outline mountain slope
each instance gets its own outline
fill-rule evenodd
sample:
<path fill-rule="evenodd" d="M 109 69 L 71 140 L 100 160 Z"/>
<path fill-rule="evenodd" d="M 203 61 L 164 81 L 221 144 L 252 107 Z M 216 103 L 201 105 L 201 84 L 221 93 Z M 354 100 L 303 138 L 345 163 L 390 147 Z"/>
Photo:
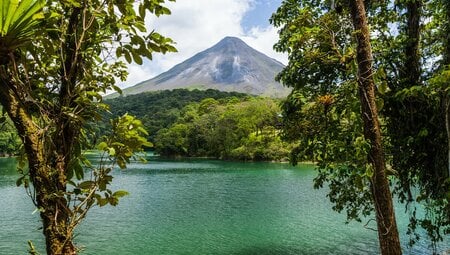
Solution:
<path fill-rule="evenodd" d="M 198 89 L 215 89 L 223 91 L 233 91 L 257 95 L 262 95 L 274 97 L 283 97 L 287 95 L 289 90 L 274 80 L 275 75 L 280 72 L 284 66 L 279 62 L 253 49 L 240 39 L 233 37 L 226 37 L 212 47 L 206 50 L 201 52 L 152 79 L 140 83 L 124 90 L 124 94 L 136 94 L 147 91 L 168 90 L 179 88 Z"/>

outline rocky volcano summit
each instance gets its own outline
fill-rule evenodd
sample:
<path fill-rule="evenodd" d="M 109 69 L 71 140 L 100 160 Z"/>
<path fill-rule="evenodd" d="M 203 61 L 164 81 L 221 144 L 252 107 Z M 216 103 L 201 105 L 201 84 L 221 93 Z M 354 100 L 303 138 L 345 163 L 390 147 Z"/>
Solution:
<path fill-rule="evenodd" d="M 252 48 L 240 39 L 235 37 L 226 37 L 212 47 L 195 55 L 165 72 L 149 80 L 140 83 L 123 91 L 125 95 L 130 94 L 136 94 L 147 91 L 168 90 L 179 88 L 198 89 L 215 89 L 223 91 L 233 91 L 257 95 L 261 95 L 273 97 L 284 97 L 289 93 L 290 89 L 284 87 L 279 83 L 275 81 L 275 76 L 285 67 L 281 63 Z"/>

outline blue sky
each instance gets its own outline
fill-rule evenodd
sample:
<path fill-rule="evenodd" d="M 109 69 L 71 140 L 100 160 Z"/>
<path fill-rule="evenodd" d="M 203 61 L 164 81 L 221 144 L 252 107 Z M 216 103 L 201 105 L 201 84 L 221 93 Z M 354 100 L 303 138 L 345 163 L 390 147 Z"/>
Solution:
<path fill-rule="evenodd" d="M 251 3 L 251 7 L 250 11 L 245 14 L 241 23 L 245 31 L 249 31 L 253 27 L 260 26 L 264 27 L 269 26 L 269 19 L 271 16 L 281 4 L 281 0 L 257 0 L 253 2 L 255 3 Z"/>
<path fill-rule="evenodd" d="M 129 66 L 129 76 L 127 81 L 119 85 L 123 87 L 133 86 L 137 83 L 151 78 L 169 69 L 175 65 L 191 57 L 195 54 L 212 46 L 226 36 L 235 36 L 240 38 L 252 47 L 285 64 L 287 63 L 287 55 L 273 52 L 273 45 L 278 39 L 277 30 L 269 24 L 268 20 L 273 12 L 280 6 L 282 0 L 178 0 L 166 4 L 173 14 L 147 20 L 146 25 L 150 31 L 154 29 L 158 32 L 175 40 L 178 52 L 164 55 L 158 54 L 154 55 L 153 61 L 145 61 L 143 66 L 139 66 L 134 64 Z"/>

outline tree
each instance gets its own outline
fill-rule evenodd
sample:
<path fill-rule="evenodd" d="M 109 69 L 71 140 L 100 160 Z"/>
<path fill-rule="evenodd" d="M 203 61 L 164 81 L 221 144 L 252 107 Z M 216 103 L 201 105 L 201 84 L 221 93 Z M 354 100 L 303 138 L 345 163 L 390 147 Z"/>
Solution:
<path fill-rule="evenodd" d="M 444 32 L 447 36 L 444 40 L 445 50 L 443 64 L 444 67 L 447 66 L 447 75 L 448 77 L 450 66 L 450 10 L 450 3 L 444 0 L 443 9 L 446 10 L 444 18 L 447 22 L 446 21 Z M 443 106 L 445 117 L 447 140 L 448 151 L 447 156 L 448 172 L 448 176 L 450 179 L 450 94 L 449 87 L 450 87 L 448 83 L 449 79 L 445 79 L 447 80 L 447 86 L 443 86 L 445 89 L 446 94 L 444 97 L 444 102 Z"/>
<path fill-rule="evenodd" d="M 315 181 L 315 186 L 320 187 L 326 182 L 330 183 L 329 199 L 337 205 L 333 208 L 341 212 L 345 207 L 349 219 L 360 220 L 360 215 L 368 216 L 371 212 L 375 212 L 381 250 L 382 254 L 400 254 L 401 250 L 387 175 L 383 150 L 372 69 L 372 55 L 365 8 L 362 1 L 350 1 L 348 6 L 339 2 L 339 6 L 318 2 L 307 3 L 302 1 L 286 0 L 272 18 L 272 23 L 280 27 L 280 40 L 275 46 L 276 50 L 289 52 L 289 64 L 277 77 L 285 84 L 295 88 L 284 105 L 287 132 L 287 136 L 294 139 L 300 139 L 300 145 L 292 151 L 293 162 L 306 155 L 318 162 L 319 174 Z M 359 91 L 359 100 L 355 95 Z M 354 32 L 356 41 L 351 36 Z"/>
<path fill-rule="evenodd" d="M 23 143 L 29 170 L 22 169 L 23 176 L 18 180 L 18 184 L 24 184 L 40 213 L 46 242 L 47 254 L 76 254 L 77 250 L 73 243 L 73 230 L 93 205 L 115 205 L 124 192 L 112 192 L 107 187 L 112 178 L 110 174 L 111 168 L 103 163 L 96 169 L 82 156 L 82 149 L 92 147 L 92 125 L 101 118 L 100 112 L 108 107 L 102 103 L 102 94 L 108 89 L 120 90 L 115 86 L 115 78 L 124 80 L 126 76 L 125 64 L 119 58 L 124 57 L 127 62 L 142 63 L 142 57 L 151 58 L 153 53 L 175 51 L 171 40 L 145 28 L 144 19 L 149 11 L 157 16 L 170 13 L 161 0 L 145 0 L 138 3 L 134 1 L 91 0 L 75 1 L 10 0 L 0 2 L 0 101 L 15 127 Z M 135 150 L 148 143 L 141 136 L 146 134 L 140 121 L 126 115 L 112 122 L 112 133 L 99 144 L 97 148 L 105 153 L 105 157 L 114 159 L 112 163 L 124 168 Z M 93 171 L 93 180 L 83 180 L 84 167 Z"/>
<path fill-rule="evenodd" d="M 402 254 L 396 222 L 392 199 L 386 172 L 386 165 L 381 138 L 381 133 L 376 102 L 375 87 L 373 76 L 373 64 L 369 30 L 367 22 L 365 6 L 363 0 L 351 0 L 349 5 L 355 31 L 357 44 L 357 50 L 356 59 L 358 63 L 358 87 L 364 125 L 364 137 L 370 142 L 370 148 L 368 156 L 368 160 L 373 167 L 373 175 L 371 179 L 371 186 L 378 231 L 381 254 Z"/>
<path fill-rule="evenodd" d="M 356 95 L 361 82 L 373 82 L 375 87 L 375 104 L 378 110 L 380 120 L 381 144 L 384 150 L 383 155 L 389 166 L 385 171 L 397 195 L 411 213 L 409 234 L 414 233 L 415 227 L 419 225 L 425 229 L 433 242 L 442 241 L 442 234 L 448 233 L 450 206 L 448 195 L 450 174 L 447 167 L 449 144 L 441 142 L 449 139 L 445 126 L 448 110 L 446 100 L 448 96 L 448 72 L 445 66 L 448 24 L 446 17 L 448 1 L 434 1 L 366 2 L 366 14 L 373 38 L 369 41 L 355 41 L 353 35 L 360 36 L 362 30 L 354 29 L 351 11 L 353 2 L 345 1 L 311 1 L 285 0 L 271 19 L 272 23 L 281 28 L 279 32 L 280 40 L 275 46 L 277 50 L 289 53 L 289 65 L 277 76 L 283 83 L 295 89 L 283 104 L 285 138 L 299 143 L 291 154 L 291 160 L 313 159 L 318 162 L 318 176 L 315 180 L 315 186 L 320 187 L 327 182 L 330 187 L 329 197 L 337 211 L 346 210 L 348 219 L 361 220 L 360 216 L 367 216 L 375 211 L 369 189 L 377 168 L 365 165 L 373 147 L 371 140 L 361 136 L 365 132 L 361 121 L 371 116 L 361 100 Z M 356 61 L 363 42 L 371 44 L 374 57 Z M 427 213 L 421 219 L 415 211 L 416 205 L 411 202 L 426 206 Z M 368 73 L 373 74 L 365 79 L 360 78 Z M 370 68 L 362 66 L 370 63 Z"/>
<path fill-rule="evenodd" d="M 387 73 L 385 79 L 389 91 L 383 96 L 385 103 L 383 111 L 386 121 L 386 135 L 389 136 L 390 146 L 389 151 L 392 156 L 392 166 L 398 178 L 394 191 L 410 212 L 411 217 L 409 227 L 411 233 L 419 226 L 425 229 L 433 242 L 442 241 L 442 235 L 449 231 L 450 206 L 447 193 L 450 187 L 447 180 L 450 176 L 448 172 L 448 142 L 442 142 L 448 138 L 445 125 L 446 112 L 445 107 L 449 84 L 444 82 L 445 76 L 445 42 L 448 32 L 446 32 L 445 1 L 436 1 L 426 2 L 419 0 L 398 3 L 397 7 L 403 15 L 399 16 L 397 21 L 400 35 L 390 38 L 383 43 L 388 50 L 394 46 L 388 46 L 393 42 L 399 51 L 398 56 L 382 59 L 380 64 Z M 417 209 L 425 205 L 427 213 L 423 216 L 418 216 Z M 409 241 L 413 244 L 418 238 L 417 235 Z M 403 128 L 398 128 L 400 123 Z"/>
<path fill-rule="evenodd" d="M 187 125 L 183 124 L 175 124 L 169 129 L 161 129 L 158 133 L 158 135 L 155 140 L 155 145 L 158 149 L 157 152 L 162 155 L 167 156 L 187 156 L 188 154 L 187 129 Z"/>

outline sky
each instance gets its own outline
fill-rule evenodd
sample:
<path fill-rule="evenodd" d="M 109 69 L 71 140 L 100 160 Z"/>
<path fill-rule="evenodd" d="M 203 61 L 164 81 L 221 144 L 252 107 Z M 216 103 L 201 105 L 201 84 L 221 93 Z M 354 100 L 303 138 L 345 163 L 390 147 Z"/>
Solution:
<path fill-rule="evenodd" d="M 134 64 L 129 66 L 129 75 L 127 81 L 119 84 L 121 88 L 132 86 L 142 81 L 150 79 L 163 72 L 168 70 L 175 65 L 212 46 L 227 36 L 239 37 L 252 47 L 285 64 L 287 63 L 287 55 L 273 51 L 273 46 L 278 39 L 277 29 L 270 25 L 269 20 L 270 16 L 281 5 L 281 0 L 178 0 L 174 2 L 169 2 L 165 4 L 173 14 L 149 18 L 146 24 L 149 31 L 153 30 L 165 36 L 172 38 L 176 43 L 177 53 L 154 54 L 152 61 L 146 61 L 141 66 Z"/>

